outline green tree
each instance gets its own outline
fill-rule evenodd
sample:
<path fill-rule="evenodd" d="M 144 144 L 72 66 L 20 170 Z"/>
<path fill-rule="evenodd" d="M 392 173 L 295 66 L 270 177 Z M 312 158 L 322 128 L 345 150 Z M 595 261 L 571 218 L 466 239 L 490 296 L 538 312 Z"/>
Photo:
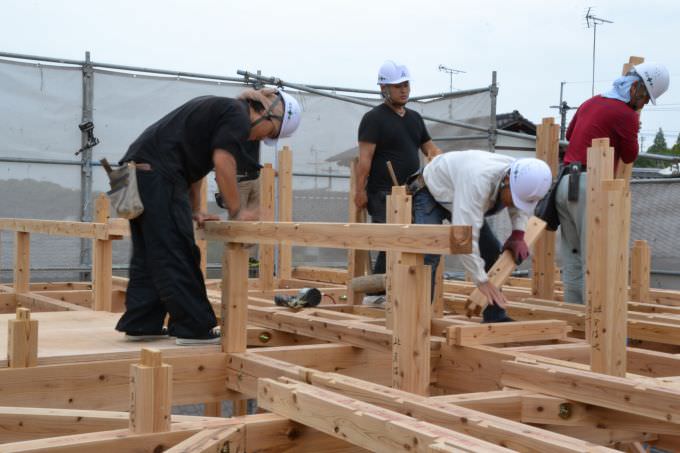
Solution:
<path fill-rule="evenodd" d="M 680 132 L 672 149 L 670 150 L 675 154 L 680 154 Z"/>
<path fill-rule="evenodd" d="M 667 154 L 673 154 L 673 150 L 668 148 L 662 128 L 659 129 L 655 136 L 653 143 L 646 151 L 646 153 L 669 155 Z M 637 160 L 635 162 L 634 166 L 640 168 L 663 168 L 667 165 L 663 161 L 659 161 L 644 157 L 644 153 L 641 153 Z"/>

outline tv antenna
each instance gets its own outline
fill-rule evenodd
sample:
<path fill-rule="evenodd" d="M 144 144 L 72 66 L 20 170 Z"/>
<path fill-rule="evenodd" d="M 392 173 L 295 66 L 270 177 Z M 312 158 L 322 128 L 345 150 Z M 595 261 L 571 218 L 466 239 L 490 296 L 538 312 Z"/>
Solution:
<path fill-rule="evenodd" d="M 597 26 L 607 23 L 614 23 L 612 21 L 598 17 L 591 13 L 593 8 L 589 7 L 587 11 L 585 16 L 587 27 L 588 29 L 593 28 L 593 43 L 592 66 L 592 77 L 591 96 L 594 96 L 594 87 L 595 71 L 596 49 L 596 38 Z"/>
<path fill-rule="evenodd" d="M 438 70 L 442 72 L 445 72 L 449 74 L 450 82 L 450 92 L 453 92 L 452 79 L 454 74 L 467 73 L 464 71 L 460 70 L 451 68 L 441 64 L 438 66 Z"/>

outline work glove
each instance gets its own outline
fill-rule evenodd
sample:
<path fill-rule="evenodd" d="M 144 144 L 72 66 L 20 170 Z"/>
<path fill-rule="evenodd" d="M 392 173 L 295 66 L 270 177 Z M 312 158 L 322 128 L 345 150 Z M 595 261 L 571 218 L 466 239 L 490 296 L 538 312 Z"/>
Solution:
<path fill-rule="evenodd" d="M 513 230 L 511 235 L 506 241 L 503 246 L 503 250 L 510 250 L 512 253 L 516 264 L 519 265 L 530 255 L 528 246 L 524 240 L 524 231 L 518 230 Z"/>

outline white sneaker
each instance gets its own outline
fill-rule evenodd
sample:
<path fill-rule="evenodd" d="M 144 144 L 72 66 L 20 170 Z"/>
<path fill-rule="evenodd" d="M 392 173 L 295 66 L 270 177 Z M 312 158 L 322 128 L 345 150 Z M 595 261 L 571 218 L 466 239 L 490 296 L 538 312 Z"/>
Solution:
<path fill-rule="evenodd" d="M 373 296 L 365 296 L 362 301 L 362 304 L 367 305 L 379 305 L 384 304 L 386 300 L 384 295 L 375 295 Z"/>

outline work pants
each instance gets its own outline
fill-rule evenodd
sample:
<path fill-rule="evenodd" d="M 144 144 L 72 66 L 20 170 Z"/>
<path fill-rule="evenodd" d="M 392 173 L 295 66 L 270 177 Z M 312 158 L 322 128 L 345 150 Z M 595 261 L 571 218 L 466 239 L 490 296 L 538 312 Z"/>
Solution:
<path fill-rule="evenodd" d="M 579 185 L 579 196 L 578 201 L 568 201 L 569 174 L 562 178 L 558 186 L 555 200 L 560 222 L 561 236 L 560 253 L 562 264 L 562 279 L 564 287 L 564 302 L 583 304 L 585 299 L 583 278 L 585 266 L 586 238 L 586 230 L 585 226 L 586 216 L 586 204 L 587 174 L 584 172 L 580 174 Z"/>
<path fill-rule="evenodd" d="M 207 297 L 205 284 L 200 266 L 200 253 L 194 239 L 192 212 L 186 183 L 172 183 L 157 172 L 137 170 L 139 192 L 144 208 L 143 214 L 129 222 L 133 247 L 129 273 L 129 280 L 125 304 L 127 309 L 116 326 L 117 330 L 129 333 L 145 334 L 160 333 L 165 317 L 169 313 L 168 332 L 173 336 L 188 338 L 203 336 L 216 326 L 217 320 Z"/>
<path fill-rule="evenodd" d="M 368 212 L 371 217 L 371 223 L 379 223 L 383 224 L 386 223 L 386 196 L 390 193 L 386 191 L 377 191 L 375 192 L 368 192 L 367 195 L 368 200 L 367 205 Z M 380 251 L 377 255 L 372 272 L 374 274 L 384 274 L 386 271 L 386 259 L 384 251 Z M 385 294 L 382 292 L 378 294 Z"/>

